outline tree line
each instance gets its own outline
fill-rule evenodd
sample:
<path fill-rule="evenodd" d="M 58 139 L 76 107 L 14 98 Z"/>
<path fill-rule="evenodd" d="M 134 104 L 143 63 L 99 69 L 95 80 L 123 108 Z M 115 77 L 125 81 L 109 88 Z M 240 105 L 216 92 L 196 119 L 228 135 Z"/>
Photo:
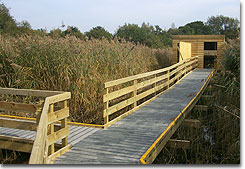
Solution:
<path fill-rule="evenodd" d="M 104 28 L 100 26 L 95 27 L 88 31 L 83 33 L 75 26 L 67 26 L 66 30 L 61 30 L 60 28 L 54 29 L 48 32 L 44 29 L 38 29 L 36 30 L 32 29 L 30 24 L 26 21 L 16 22 L 14 18 L 10 15 L 9 10 L 4 4 L 0 4 L 0 34 L 9 34 L 15 36 L 26 34 L 38 34 L 46 36 L 57 37 L 64 37 L 68 35 L 72 35 L 84 40 L 93 38 L 98 39 L 105 38 L 110 41 L 114 38 L 124 39 L 127 41 L 133 42 L 136 44 L 143 44 L 149 47 L 154 48 L 163 48 L 171 46 L 172 42 L 172 35 L 192 35 L 225 34 L 227 39 L 235 39 L 239 36 L 240 32 L 240 22 L 238 19 L 221 15 L 208 17 L 206 22 L 201 21 L 197 21 L 191 22 L 177 28 L 172 24 L 171 28 L 167 30 L 163 29 L 158 25 L 153 26 L 148 23 L 142 23 L 142 25 L 135 24 L 131 24 L 127 23 L 119 27 L 113 35 Z M 65 28 L 65 25 L 60 26 Z"/>

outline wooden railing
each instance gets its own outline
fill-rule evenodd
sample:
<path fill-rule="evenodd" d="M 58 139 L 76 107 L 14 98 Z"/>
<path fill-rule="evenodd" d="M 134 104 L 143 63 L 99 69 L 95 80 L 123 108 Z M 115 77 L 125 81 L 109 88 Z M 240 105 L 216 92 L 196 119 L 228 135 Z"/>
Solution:
<path fill-rule="evenodd" d="M 71 148 L 71 145 L 68 145 L 68 141 L 69 129 L 67 125 L 67 117 L 69 117 L 69 109 L 67 105 L 67 101 L 72 97 L 70 92 L 35 90 L 20 89 L 4 88 L 0 88 L 0 94 L 5 95 L 16 95 L 38 97 L 42 97 L 44 103 L 36 104 L 27 104 L 21 103 L 0 101 L 0 110 L 8 111 L 21 112 L 36 113 L 36 122 L 29 121 L 23 120 L 13 120 L 5 118 L 0 118 L 0 127 L 13 128 L 25 130 L 36 130 L 36 136 L 34 142 L 28 142 L 28 144 L 33 144 L 31 151 L 31 154 L 29 162 L 31 164 L 45 164 L 50 163 L 58 156 L 62 154 L 70 148 Z M 12 137 L 2 136 L 6 140 L 18 141 L 18 139 Z M 25 152 L 30 152 L 30 146 L 28 146 L 28 149 L 21 149 Z M 56 143 L 60 140 L 62 140 L 62 144 Z M 61 124 L 56 124 L 59 120 Z M 14 146 L 12 148 L 14 151 Z"/>
<path fill-rule="evenodd" d="M 194 69 L 198 67 L 198 56 L 195 56 L 182 61 L 169 67 L 149 72 L 128 77 L 104 83 L 105 93 L 103 97 L 104 108 L 103 115 L 104 122 L 104 126 L 107 127 L 112 124 L 131 113 L 151 101 L 164 91 L 166 90 L 175 84 L 186 74 Z M 119 116 L 113 119 L 109 116 L 119 112 L 119 115 Z M 127 109 L 122 113 L 124 114 L 120 113 L 121 109 Z"/>

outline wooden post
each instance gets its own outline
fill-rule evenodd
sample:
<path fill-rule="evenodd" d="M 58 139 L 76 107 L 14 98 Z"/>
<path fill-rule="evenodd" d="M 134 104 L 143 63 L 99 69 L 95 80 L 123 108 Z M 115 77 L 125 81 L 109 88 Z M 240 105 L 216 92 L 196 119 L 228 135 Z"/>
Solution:
<path fill-rule="evenodd" d="M 44 100 L 40 100 L 40 102 L 41 108 L 37 109 L 36 112 L 36 124 L 38 127 L 40 119 L 43 106 L 44 102 Z"/>
<path fill-rule="evenodd" d="M 137 105 L 136 97 L 137 93 L 137 78 L 136 81 L 135 79 L 133 83 L 134 87 L 133 95 L 134 99 L 134 109 Z"/>
<path fill-rule="evenodd" d="M 184 65 L 184 72 L 185 70 L 184 75 L 186 75 L 187 71 L 186 64 L 189 63 L 185 61 L 184 63 L 185 67 Z"/>
<path fill-rule="evenodd" d="M 154 94 L 156 97 L 156 91 L 157 93 L 156 88 L 156 82 L 155 82 L 153 87 L 155 88 L 155 92 Z M 155 73 L 154 77 L 155 81 L 157 79 L 157 75 Z"/>
<path fill-rule="evenodd" d="M 55 133 L 54 132 L 54 124 L 53 123 L 49 125 L 48 130 L 48 135 L 51 134 Z M 51 144 L 49 147 L 49 153 L 52 154 L 54 153 L 54 144 Z M 54 111 L 54 104 L 50 104 L 49 109 L 49 113 L 53 113 Z"/>
<path fill-rule="evenodd" d="M 167 81 L 168 85 L 168 89 L 170 85 L 170 70 L 167 71 L 168 77 Z"/>
<path fill-rule="evenodd" d="M 198 58 L 196 58 L 196 67 L 195 68 L 199 67 L 198 66 Z"/>
<path fill-rule="evenodd" d="M 178 74 L 179 76 L 177 82 L 181 79 L 181 76 L 183 68 L 179 70 Z M 183 66 L 183 65 L 184 64 L 180 65 Z"/>
<path fill-rule="evenodd" d="M 65 118 L 61 120 L 61 129 L 64 128 L 68 127 L 67 126 L 67 118 Z M 62 140 L 62 147 L 64 147 L 68 145 L 68 136 L 63 139 Z M 63 103 L 63 108 L 67 108 L 67 101 L 66 99 Z"/>
<path fill-rule="evenodd" d="M 109 101 L 106 101 L 104 104 L 104 112 L 107 112 L 107 110 L 109 106 Z M 107 114 L 105 118 L 104 116 L 104 125 L 108 123 L 109 121 L 109 117 Z M 104 94 L 108 94 L 109 91 L 108 88 L 105 88 Z"/>
<path fill-rule="evenodd" d="M 166 142 L 166 147 L 168 147 L 178 149 L 189 149 L 190 147 L 190 141 L 186 140 L 181 140 L 173 139 L 169 139 L 167 143 Z"/>

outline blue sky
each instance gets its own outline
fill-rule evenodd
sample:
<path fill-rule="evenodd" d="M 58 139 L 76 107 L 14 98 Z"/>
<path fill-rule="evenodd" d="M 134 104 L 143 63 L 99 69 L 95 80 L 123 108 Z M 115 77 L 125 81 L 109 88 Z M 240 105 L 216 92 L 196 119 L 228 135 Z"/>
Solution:
<path fill-rule="evenodd" d="M 190 22 L 199 20 L 202 21 L 206 21 L 209 16 L 223 15 L 240 19 L 240 0 L 0 0 L 3 3 L 10 9 L 10 14 L 18 21 L 27 20 L 34 29 L 42 28 L 46 28 L 48 31 L 54 28 L 58 28 L 63 21 L 66 26 L 77 26 L 82 32 L 89 31 L 92 27 L 101 26 L 113 34 L 118 28 L 126 23 L 133 23 L 141 25 L 144 22 L 153 25 L 159 25 L 162 29 L 167 29 L 174 23 L 176 27 L 178 27 Z"/>

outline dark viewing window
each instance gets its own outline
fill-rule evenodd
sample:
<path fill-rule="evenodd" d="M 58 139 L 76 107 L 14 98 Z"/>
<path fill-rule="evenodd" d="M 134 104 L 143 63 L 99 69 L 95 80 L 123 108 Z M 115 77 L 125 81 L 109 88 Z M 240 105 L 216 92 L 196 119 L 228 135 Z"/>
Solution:
<path fill-rule="evenodd" d="M 214 56 L 204 55 L 204 68 L 213 68 L 215 63 L 216 56 Z"/>
<path fill-rule="evenodd" d="M 217 42 L 204 42 L 204 50 L 217 50 Z"/>

